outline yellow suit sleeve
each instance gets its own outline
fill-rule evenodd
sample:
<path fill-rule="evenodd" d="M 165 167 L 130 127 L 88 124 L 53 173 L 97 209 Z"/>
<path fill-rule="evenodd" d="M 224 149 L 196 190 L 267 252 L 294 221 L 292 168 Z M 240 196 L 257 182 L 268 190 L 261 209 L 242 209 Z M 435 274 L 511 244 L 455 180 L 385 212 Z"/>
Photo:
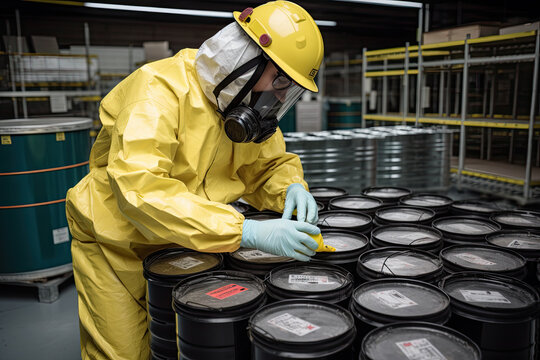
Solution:
<path fill-rule="evenodd" d="M 239 174 L 246 186 L 245 194 L 241 197 L 260 210 L 267 209 L 282 213 L 283 211 L 287 187 L 293 183 L 301 183 L 307 190 L 308 186 L 303 177 L 303 170 L 299 157 L 294 154 L 285 152 L 285 143 L 282 134 L 278 127 L 277 132 L 268 140 L 262 144 L 259 156 L 255 162 L 244 166 L 239 170 Z"/>
<path fill-rule="evenodd" d="M 191 193 L 183 182 L 169 176 L 173 163 L 174 155 L 178 148 L 178 116 L 151 100 L 143 100 L 130 105 L 123 109 L 117 117 L 112 136 L 111 148 L 107 170 L 109 181 L 121 212 L 151 244 L 175 243 L 190 248 L 207 252 L 228 252 L 238 249 L 241 239 L 243 216 L 227 205 L 211 201 Z"/>

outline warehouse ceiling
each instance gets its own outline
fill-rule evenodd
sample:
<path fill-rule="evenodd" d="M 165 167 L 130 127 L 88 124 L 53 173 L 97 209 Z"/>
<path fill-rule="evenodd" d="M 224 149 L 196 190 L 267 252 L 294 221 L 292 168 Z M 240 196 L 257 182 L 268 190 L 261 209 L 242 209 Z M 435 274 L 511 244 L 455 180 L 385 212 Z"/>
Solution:
<path fill-rule="evenodd" d="M 16 33 L 15 9 L 19 9 L 22 35 L 44 35 L 57 37 L 60 46 L 79 45 L 84 44 L 84 22 L 88 23 L 90 28 L 90 40 L 92 45 L 139 46 L 145 41 L 169 40 L 171 49 L 176 51 L 186 47 L 197 47 L 207 38 L 229 23 L 232 19 L 104 9 L 84 7 L 82 2 L 70 1 L 71 5 L 59 5 L 60 1 L 2 1 L 0 5 L 2 23 L 0 30 L 1 34 Z M 336 21 L 336 26 L 321 26 L 326 53 L 346 51 L 357 55 L 364 46 L 371 49 L 402 45 L 407 41 L 414 43 L 418 24 L 418 9 L 414 8 L 368 5 L 345 1 L 297 1 L 317 20 Z M 531 21 L 538 17 L 537 1 L 508 1 L 504 0 L 478 1 L 460 1 L 434 0 L 423 2 L 429 5 L 429 28 L 434 29 L 463 24 L 485 22 L 501 24 L 510 24 Z M 229 12 L 259 5 L 266 1 L 248 0 L 222 1 L 214 0 L 188 1 L 184 0 L 94 0 L 100 3 L 158 7 L 165 8 L 225 11 Z"/>

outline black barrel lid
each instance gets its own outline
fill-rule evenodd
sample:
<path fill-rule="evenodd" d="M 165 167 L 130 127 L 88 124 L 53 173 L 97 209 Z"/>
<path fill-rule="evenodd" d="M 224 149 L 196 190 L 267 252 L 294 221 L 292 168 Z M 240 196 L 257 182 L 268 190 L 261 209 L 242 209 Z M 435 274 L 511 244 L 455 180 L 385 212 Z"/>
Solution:
<path fill-rule="evenodd" d="M 339 188 L 335 187 L 312 187 L 311 189 L 310 187 L 310 192 L 315 199 L 319 201 L 326 202 L 335 197 L 346 195 L 347 195 L 347 191 L 344 189 Z"/>
<path fill-rule="evenodd" d="M 433 218 L 435 214 L 431 209 L 426 208 L 403 206 L 392 206 L 377 210 L 376 215 L 379 218 L 387 221 L 396 222 L 416 222 L 429 221 L 429 219 Z"/>
<path fill-rule="evenodd" d="M 523 254 L 528 253 L 539 253 L 540 257 L 540 233 L 529 232 L 521 230 L 511 230 L 507 231 L 503 231 L 492 234 L 487 237 L 487 242 L 493 245 L 514 250 Z"/>
<path fill-rule="evenodd" d="M 283 216 L 282 215 L 278 213 L 269 211 L 264 211 L 260 212 L 248 212 L 243 214 L 245 217 L 251 220 L 263 221 L 268 220 L 279 219 Z"/>
<path fill-rule="evenodd" d="M 352 276 L 339 268 L 331 266 L 304 264 L 287 265 L 274 270 L 270 273 L 267 281 L 277 288 L 289 291 L 310 293 L 319 292 L 324 292 L 339 289 L 351 284 L 353 280 Z"/>
<path fill-rule="evenodd" d="M 525 211 L 504 211 L 493 214 L 490 219 L 500 224 L 506 225 L 514 227 L 518 227 L 534 229 L 540 229 L 540 213 Z"/>
<path fill-rule="evenodd" d="M 448 197 L 440 195 L 434 194 L 421 193 L 419 194 L 413 194 L 401 199 L 400 198 L 400 203 L 411 206 L 415 206 L 433 208 L 443 207 L 451 205 L 453 201 Z"/>
<path fill-rule="evenodd" d="M 363 190 L 364 195 L 370 196 L 382 199 L 387 201 L 396 200 L 396 201 L 400 198 L 411 194 L 410 190 L 404 188 L 394 187 L 370 187 Z"/>
<path fill-rule="evenodd" d="M 324 208 L 324 204 L 318 201 L 316 201 L 318 211 L 322 211 Z"/>
<path fill-rule="evenodd" d="M 261 280 L 252 275 L 246 273 L 234 271 L 216 271 L 191 277 L 177 284 L 173 290 L 172 296 L 175 303 L 190 308 L 202 311 L 219 311 L 239 308 L 257 301 L 260 297 L 264 295 L 265 289 L 264 285 Z"/>
<path fill-rule="evenodd" d="M 438 219 L 433 222 L 432 226 L 444 233 L 447 233 L 459 235 L 464 235 L 481 236 L 490 234 L 496 231 L 500 230 L 500 226 L 494 222 L 480 218 L 453 216 L 451 217 L 445 217 Z"/>
<path fill-rule="evenodd" d="M 491 203 L 473 200 L 461 200 L 459 201 L 455 201 L 451 206 L 452 208 L 479 213 L 484 213 L 482 214 L 488 215 L 492 213 L 501 210 Z"/>
<path fill-rule="evenodd" d="M 335 206 L 341 209 L 353 210 L 358 211 L 366 211 L 375 209 L 379 207 L 383 204 L 382 200 L 372 197 L 357 195 L 348 195 L 335 198 L 329 201 L 330 206 Z"/>
<path fill-rule="evenodd" d="M 440 258 L 454 265 L 474 271 L 474 270 L 485 271 L 500 272 L 516 270 L 526 265 L 526 260 L 518 254 L 513 252 L 485 245 L 456 245 L 443 249 L 440 253 Z"/>
<path fill-rule="evenodd" d="M 241 248 L 230 254 L 230 256 L 241 261 L 252 263 L 261 264 L 267 264 L 282 263 L 294 261 L 294 259 L 289 257 L 280 256 L 264 252 L 260 250 L 256 249 L 245 248 Z"/>
<path fill-rule="evenodd" d="M 441 261 L 433 255 L 423 251 L 400 248 L 393 248 L 390 247 L 371 250 L 364 253 L 360 256 L 358 261 L 366 268 L 372 271 L 393 276 L 398 276 L 413 277 L 438 271 L 442 266 Z"/>
<path fill-rule="evenodd" d="M 339 307 L 319 301 L 307 300 L 290 300 L 279 302 L 266 306 L 253 315 L 250 321 L 250 329 L 258 335 L 270 341 L 292 344 L 313 343 L 323 342 L 327 340 L 338 338 L 346 334 L 352 330 L 354 326 L 354 322 L 350 313 Z"/>
<path fill-rule="evenodd" d="M 160 250 L 151 254 L 146 258 L 143 265 L 144 269 L 145 277 L 173 277 L 184 276 L 199 273 L 219 266 L 222 261 L 222 256 L 219 254 L 202 253 L 182 248 L 169 248 Z"/>
<path fill-rule="evenodd" d="M 372 237 L 383 242 L 399 246 L 404 245 L 417 246 L 435 243 L 441 240 L 442 236 L 440 232 L 430 227 L 418 225 L 389 225 L 380 227 L 372 231 Z"/>
<path fill-rule="evenodd" d="M 334 228 L 355 228 L 367 226 L 371 223 L 371 217 L 367 215 L 350 211 L 332 210 L 330 211 L 324 211 L 319 213 L 318 225 Z"/>
<path fill-rule="evenodd" d="M 325 244 L 333 247 L 336 249 L 335 253 L 339 253 L 344 252 L 360 250 L 368 245 L 368 241 L 366 237 L 361 234 L 357 234 L 353 232 L 346 231 L 332 230 L 322 230 L 321 232 L 323 236 L 324 242 Z M 323 253 L 326 254 L 332 254 L 330 253 Z"/>
<path fill-rule="evenodd" d="M 538 310 L 538 295 L 533 288 L 522 282 L 506 276 L 485 273 L 465 272 L 459 272 L 446 277 L 441 282 L 439 286 L 449 295 L 454 306 L 460 309 L 467 309 L 468 312 L 482 312 L 489 311 L 492 316 L 501 316 L 518 313 L 526 315 L 534 315 Z"/>
<path fill-rule="evenodd" d="M 481 360 L 480 350 L 476 344 L 463 335 L 449 328 L 434 324 L 415 322 L 405 322 L 386 325 L 373 330 L 365 337 L 362 344 L 363 359 L 370 360 Z"/>
<path fill-rule="evenodd" d="M 380 316 L 397 318 L 402 321 L 417 319 L 424 317 L 428 318 L 434 315 L 449 311 L 450 299 L 443 291 L 432 285 L 420 281 L 404 279 L 388 278 L 367 282 L 356 288 L 353 293 L 352 298 L 355 306 L 371 313 L 375 313 Z"/>

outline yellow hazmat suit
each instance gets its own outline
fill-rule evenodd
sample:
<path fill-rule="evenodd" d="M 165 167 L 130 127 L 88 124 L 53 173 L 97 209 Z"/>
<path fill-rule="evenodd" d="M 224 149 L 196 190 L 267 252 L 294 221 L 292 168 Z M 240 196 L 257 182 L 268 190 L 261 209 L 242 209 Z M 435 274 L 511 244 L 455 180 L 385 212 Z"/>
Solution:
<path fill-rule="evenodd" d="M 142 260 L 151 252 L 175 244 L 205 252 L 230 252 L 239 249 L 244 217 L 227 204 L 242 197 L 259 209 L 283 210 L 286 188 L 293 183 L 301 183 L 306 187 L 300 162 L 297 156 L 286 152 L 281 131 L 262 143 L 234 143 L 227 138 L 215 106 L 205 95 L 199 83 L 195 65 L 196 49 L 187 49 L 170 58 L 149 64 L 136 71 L 110 92 L 101 103 L 100 116 L 103 126 L 92 149 L 90 160 L 90 173 L 68 192 L 66 205 L 69 225 L 73 237 L 72 248 L 74 274 L 79 297 L 79 310 L 83 359 L 148 359 L 150 355 L 145 304 L 145 280 L 142 275 Z"/>

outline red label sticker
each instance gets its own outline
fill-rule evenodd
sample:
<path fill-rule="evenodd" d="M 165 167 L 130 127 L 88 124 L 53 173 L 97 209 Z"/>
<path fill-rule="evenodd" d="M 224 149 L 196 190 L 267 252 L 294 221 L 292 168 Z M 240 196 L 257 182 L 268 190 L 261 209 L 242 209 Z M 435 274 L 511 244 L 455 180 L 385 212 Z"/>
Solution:
<path fill-rule="evenodd" d="M 205 294 L 220 300 L 221 300 L 226 298 L 248 290 L 248 288 L 234 284 L 230 284 L 211 291 Z"/>

